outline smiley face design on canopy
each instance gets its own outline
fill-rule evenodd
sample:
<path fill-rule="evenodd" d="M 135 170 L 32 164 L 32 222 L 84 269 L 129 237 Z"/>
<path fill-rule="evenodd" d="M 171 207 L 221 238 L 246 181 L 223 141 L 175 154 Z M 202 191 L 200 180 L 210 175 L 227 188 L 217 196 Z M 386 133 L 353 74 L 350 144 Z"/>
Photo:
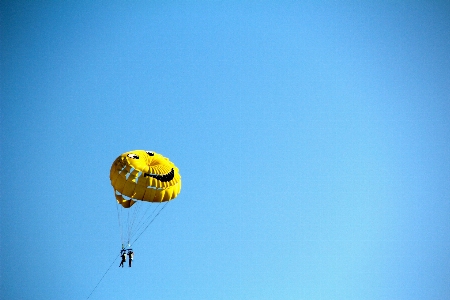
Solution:
<path fill-rule="evenodd" d="M 181 178 L 178 168 L 167 158 L 153 151 L 135 150 L 121 154 L 114 162 L 111 167 L 110 174 L 111 183 L 114 189 L 117 202 L 125 208 L 131 207 L 136 201 L 159 202 L 165 202 L 174 199 L 181 192 Z"/>

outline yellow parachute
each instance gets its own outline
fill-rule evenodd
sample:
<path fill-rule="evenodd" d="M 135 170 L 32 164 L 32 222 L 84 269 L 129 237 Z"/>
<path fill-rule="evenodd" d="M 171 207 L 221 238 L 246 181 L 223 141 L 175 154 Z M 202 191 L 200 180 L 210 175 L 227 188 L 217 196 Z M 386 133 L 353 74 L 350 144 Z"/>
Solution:
<path fill-rule="evenodd" d="M 135 150 L 121 154 L 114 162 L 111 167 L 110 174 L 110 179 L 118 205 L 119 224 L 122 232 L 122 243 L 124 243 L 126 238 L 128 245 L 133 237 L 140 232 L 139 236 L 148 226 L 164 207 L 155 215 L 156 209 L 153 212 L 153 220 L 149 207 L 150 203 L 160 203 L 169 201 L 177 197 L 181 190 L 181 178 L 178 168 L 167 158 L 152 151 L 139 150 Z M 140 208 L 144 203 L 145 209 Z M 130 209 L 134 211 L 131 214 Z M 124 233 L 128 235 L 125 238 Z"/>

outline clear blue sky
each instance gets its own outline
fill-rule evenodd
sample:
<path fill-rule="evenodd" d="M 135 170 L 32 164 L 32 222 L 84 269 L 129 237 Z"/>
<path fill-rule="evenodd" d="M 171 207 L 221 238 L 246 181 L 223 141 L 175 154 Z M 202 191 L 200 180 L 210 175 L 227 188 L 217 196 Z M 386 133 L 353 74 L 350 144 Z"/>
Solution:
<path fill-rule="evenodd" d="M 1 1 L 1 41 L 1 299 L 86 299 L 119 252 L 120 240 L 115 201 L 109 179 L 109 168 L 119 154 L 135 149 L 153 150 L 170 158 L 179 167 L 183 182 L 182 193 L 166 208 L 134 246 L 134 267 L 119 269 L 117 260 L 89 299 L 418 299 L 450 299 L 450 4 L 446 1 L 159 1 Z"/>

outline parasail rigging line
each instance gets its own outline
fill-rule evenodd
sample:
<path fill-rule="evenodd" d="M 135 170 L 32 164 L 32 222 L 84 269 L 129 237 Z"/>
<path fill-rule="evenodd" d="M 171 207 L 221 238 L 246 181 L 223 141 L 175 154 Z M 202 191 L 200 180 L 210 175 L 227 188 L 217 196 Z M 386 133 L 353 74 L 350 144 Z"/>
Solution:
<path fill-rule="evenodd" d="M 167 205 L 170 202 L 165 202 L 165 203 L 155 216 L 153 218 L 150 222 L 142 231 L 132 243 L 133 245 L 140 237 L 152 223 L 161 212 Z"/>
<path fill-rule="evenodd" d="M 132 219 L 130 224 L 128 224 L 129 233 L 128 235 L 128 239 L 131 240 L 133 235 L 137 232 L 139 231 L 142 226 L 141 222 L 143 222 L 143 219 L 147 218 L 147 220 L 153 215 L 154 211 L 149 216 L 148 213 L 153 205 L 144 205 L 145 209 L 143 207 L 144 202 L 142 201 L 135 201 L 133 213 Z M 143 213 L 141 212 L 144 211 Z"/>
<path fill-rule="evenodd" d="M 139 218 L 137 215 L 131 226 L 133 229 L 136 225 L 136 229 L 131 231 L 134 232 L 138 232 L 140 229 L 142 225 L 141 223 L 145 221 L 144 219 L 148 217 L 149 218 L 151 217 L 156 209 L 157 205 L 156 206 L 154 211 L 149 215 L 148 213 L 153 206 L 154 205 L 146 205 L 146 209 L 145 209 L 144 213 L 139 213 Z M 143 204 L 144 203 L 137 201 L 139 202 L 134 205 L 138 204 L 139 205 L 138 209 L 141 210 L 141 204 Z M 131 234 L 130 237 L 131 240 L 131 236 L 134 234 Z"/>
<path fill-rule="evenodd" d="M 118 215 L 119 231 L 120 231 L 121 239 L 122 244 L 124 244 L 123 231 L 123 229 L 121 223 L 120 213 L 119 209 L 119 205 L 116 201 L 117 216 Z"/>
<path fill-rule="evenodd" d="M 86 300 L 90 298 L 90 297 L 96 289 L 103 279 L 108 272 L 114 264 L 119 256 L 121 255 L 119 254 L 120 255 L 116 256 L 114 260 L 106 271 L 101 278 L 97 284 L 86 299 Z"/>
<path fill-rule="evenodd" d="M 146 210 L 144 214 L 142 214 L 138 222 L 137 223 L 137 227 L 130 236 L 130 241 L 134 235 L 138 234 L 151 219 L 154 215 L 157 209 L 160 207 L 161 203 L 158 203 L 150 214 L 148 214 L 149 210 L 150 210 L 151 206 L 148 205 Z"/>

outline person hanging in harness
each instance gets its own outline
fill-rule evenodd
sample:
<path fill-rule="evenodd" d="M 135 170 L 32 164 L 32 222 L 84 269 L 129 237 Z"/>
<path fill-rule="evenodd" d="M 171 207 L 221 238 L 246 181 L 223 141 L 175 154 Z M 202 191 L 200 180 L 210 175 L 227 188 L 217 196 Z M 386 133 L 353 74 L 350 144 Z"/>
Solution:
<path fill-rule="evenodd" d="M 123 248 L 123 250 L 121 250 L 121 262 L 119 266 L 120 267 L 122 267 L 123 269 L 124 264 L 126 261 L 126 252 Z"/>
<path fill-rule="evenodd" d="M 134 254 L 132 249 L 129 249 L 128 254 L 127 252 L 129 259 L 129 267 L 133 266 L 132 265 L 132 263 L 134 256 Z"/>

